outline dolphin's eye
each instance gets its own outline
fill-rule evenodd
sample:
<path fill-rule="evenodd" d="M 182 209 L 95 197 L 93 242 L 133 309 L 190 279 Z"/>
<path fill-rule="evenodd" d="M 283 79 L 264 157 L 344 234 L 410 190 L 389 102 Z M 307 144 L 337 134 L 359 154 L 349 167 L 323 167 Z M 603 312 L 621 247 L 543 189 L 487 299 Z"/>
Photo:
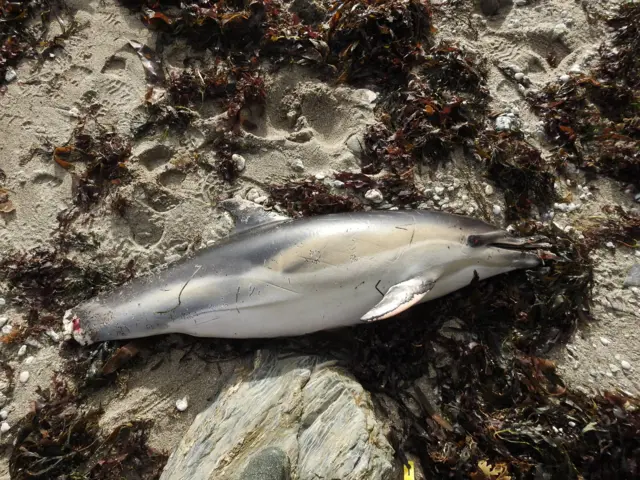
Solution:
<path fill-rule="evenodd" d="M 481 245 L 482 245 L 482 240 L 479 236 L 475 235 L 471 235 L 469 236 L 468 237 L 468 245 L 470 245 L 472 247 L 477 247 Z"/>

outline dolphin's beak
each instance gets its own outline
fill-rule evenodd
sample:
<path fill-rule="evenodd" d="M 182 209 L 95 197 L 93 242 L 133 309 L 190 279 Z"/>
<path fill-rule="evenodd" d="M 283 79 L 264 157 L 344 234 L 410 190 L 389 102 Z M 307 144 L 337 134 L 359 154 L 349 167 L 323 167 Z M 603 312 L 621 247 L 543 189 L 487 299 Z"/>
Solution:
<path fill-rule="evenodd" d="M 488 246 L 507 250 L 524 251 L 536 251 L 537 255 L 540 260 L 553 260 L 559 258 L 554 254 L 544 249 L 552 248 L 552 245 L 547 237 L 541 236 L 527 237 L 523 238 L 504 236 L 488 243 Z"/>

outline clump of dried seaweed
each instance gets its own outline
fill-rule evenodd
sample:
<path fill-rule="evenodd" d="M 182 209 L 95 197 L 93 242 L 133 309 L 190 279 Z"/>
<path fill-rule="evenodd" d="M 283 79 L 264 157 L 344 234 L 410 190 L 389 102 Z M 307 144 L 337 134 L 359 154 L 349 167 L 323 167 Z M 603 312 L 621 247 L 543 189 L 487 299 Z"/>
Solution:
<path fill-rule="evenodd" d="M 638 248 L 640 244 L 640 214 L 629 211 L 620 206 L 605 206 L 603 209 L 604 216 L 600 217 L 592 217 L 587 220 L 587 224 L 583 225 L 584 243 L 587 248 L 591 249 L 604 246 L 606 243 L 611 242 L 615 245 L 634 248 Z"/>
<path fill-rule="evenodd" d="M 617 15 L 608 21 L 615 30 L 611 46 L 601 45 L 599 63 L 589 75 L 575 74 L 567 82 L 554 82 L 548 85 L 539 93 L 528 97 L 533 107 L 544 119 L 546 132 L 561 147 L 557 155 L 562 159 L 569 159 L 585 169 L 608 175 L 616 179 L 638 185 L 640 177 L 640 119 L 637 106 L 640 102 L 640 61 L 637 54 L 640 32 L 640 6 L 636 3 L 626 3 L 621 6 Z"/>
<path fill-rule="evenodd" d="M 426 163 L 435 164 L 445 159 L 456 146 L 461 147 L 470 146 L 481 128 L 482 116 L 485 112 L 488 92 L 486 87 L 483 63 L 458 47 L 442 43 L 420 56 L 405 88 L 388 93 L 378 106 L 382 123 L 371 127 L 365 137 L 365 153 L 368 161 L 363 167 L 364 173 L 377 173 L 383 168 L 396 173 L 402 173 L 412 166 Z"/>
<path fill-rule="evenodd" d="M 522 133 L 484 131 L 480 134 L 476 141 L 475 151 L 491 179 L 504 191 L 507 208 L 505 214 L 507 221 L 530 217 L 532 205 L 548 207 L 553 203 L 556 196 L 554 188 L 556 169 L 554 164 L 542 158 L 540 151 L 527 142 Z"/>
<path fill-rule="evenodd" d="M 269 190 L 271 197 L 268 203 L 280 205 L 289 215 L 294 217 L 354 211 L 360 210 L 364 207 L 355 197 L 347 195 L 339 195 L 332 193 L 327 185 L 314 179 L 308 179 L 281 185 L 270 185 Z"/>
<path fill-rule="evenodd" d="M 33 402 L 31 411 L 17 427 L 16 443 L 10 458 L 11 478 L 19 479 L 84 478 L 106 480 L 125 478 L 153 479 L 158 478 L 168 457 L 163 453 L 157 452 L 147 446 L 147 432 L 150 424 L 143 422 L 133 422 L 118 426 L 106 437 L 97 424 L 102 411 L 97 408 L 86 407 L 81 396 L 72 390 L 62 378 L 56 375 L 51 382 L 51 388 L 44 390 L 37 388 L 39 399 Z"/>
<path fill-rule="evenodd" d="M 74 176 L 75 204 L 83 208 L 87 209 L 110 190 L 110 186 L 119 185 L 131 178 L 126 164 L 131 154 L 131 144 L 128 138 L 95 122 L 90 126 L 87 122 L 88 116 L 81 121 L 72 134 L 72 139 L 65 145 L 56 147 L 53 152 L 53 159 L 60 166 L 71 171 L 75 171 L 75 163 L 80 162 L 85 165 L 84 171 L 80 174 Z"/>
<path fill-rule="evenodd" d="M 97 294 L 103 288 L 123 282 L 120 275 L 107 266 L 92 268 L 81 265 L 65 256 L 63 252 L 53 248 L 37 247 L 26 252 L 7 253 L 0 262 L 0 279 L 7 282 L 9 287 L 9 295 L 17 306 L 41 308 L 53 313 L 61 313 L 68 308 L 80 302 Z"/>

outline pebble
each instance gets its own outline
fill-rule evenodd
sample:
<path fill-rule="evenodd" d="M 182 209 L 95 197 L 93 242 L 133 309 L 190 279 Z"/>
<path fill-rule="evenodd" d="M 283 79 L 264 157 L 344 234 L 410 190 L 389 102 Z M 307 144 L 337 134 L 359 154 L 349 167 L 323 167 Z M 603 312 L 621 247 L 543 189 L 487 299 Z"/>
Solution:
<path fill-rule="evenodd" d="M 11 333 L 13 328 L 11 324 L 7 324 L 3 326 L 1 330 L 4 335 L 7 335 Z"/>
<path fill-rule="evenodd" d="M 17 78 L 17 74 L 15 71 L 12 67 L 7 67 L 5 74 L 5 80 L 7 83 L 11 82 Z"/>
<path fill-rule="evenodd" d="M 0 413 L 0 419 L 5 420 L 7 419 L 8 415 L 8 411 L 6 410 L 1 410 Z"/>
<path fill-rule="evenodd" d="M 528 0 L 515 0 L 514 2 L 515 6 L 520 7 L 526 6 L 528 4 Z"/>
<path fill-rule="evenodd" d="M 19 376 L 19 380 L 21 383 L 25 383 L 29 380 L 30 374 L 28 371 L 22 371 Z"/>
<path fill-rule="evenodd" d="M 0 327 L 4 327 L 5 325 L 8 321 L 8 317 L 6 316 L 1 316 L 0 319 Z"/>
<path fill-rule="evenodd" d="M 607 346 L 611 343 L 610 340 L 605 337 L 600 337 L 600 343 L 601 341 L 602 345 Z"/>
<path fill-rule="evenodd" d="M 502 208 L 498 205 L 493 205 L 493 214 L 496 215 L 500 215 L 502 211 Z"/>
<path fill-rule="evenodd" d="M 568 425 L 573 428 L 574 427 L 576 426 L 576 423 L 572 421 L 570 421 L 569 420 Z"/>
<path fill-rule="evenodd" d="M 382 193 L 377 189 L 369 189 L 365 194 L 365 198 L 369 201 L 377 204 L 382 202 L 384 198 L 383 197 Z"/>
<path fill-rule="evenodd" d="M 26 365 L 33 363 L 33 362 L 35 359 L 35 357 L 34 356 L 30 356 L 25 359 L 25 364 L 28 364 Z"/>
<path fill-rule="evenodd" d="M 188 407 L 188 401 L 187 397 L 183 397 L 185 398 L 179 399 L 177 400 L 175 404 L 177 410 L 181 412 L 185 411 Z"/>
<path fill-rule="evenodd" d="M 561 76 L 560 79 L 561 82 L 565 83 L 569 81 L 571 77 L 567 74 L 565 74 Z"/>
<path fill-rule="evenodd" d="M 597 377 L 597 373 L 596 371 L 592 369 L 592 370 L 589 371 L 589 374 L 593 377 Z"/>
<path fill-rule="evenodd" d="M 242 171 L 245 169 L 246 165 L 246 161 L 244 157 L 240 155 L 236 154 L 232 154 L 232 159 L 235 163 L 236 167 L 238 171 Z"/>
<path fill-rule="evenodd" d="M 268 197 L 266 196 L 259 196 L 259 197 L 255 199 L 255 203 L 262 204 L 268 200 Z"/>
<path fill-rule="evenodd" d="M 623 285 L 626 287 L 640 287 L 640 264 L 636 262 L 629 270 L 626 278 Z"/>
<path fill-rule="evenodd" d="M 521 82 L 524 78 L 525 77 L 524 73 L 520 72 L 519 72 L 515 74 L 514 77 L 517 80 L 515 81 Z"/>
<path fill-rule="evenodd" d="M 2 307 L 6 305 L 6 300 L 2 297 L 0 297 L 0 307 Z"/>
<path fill-rule="evenodd" d="M 609 367 L 612 373 L 616 374 L 617 373 L 621 370 L 620 369 L 617 365 L 613 364 L 609 364 Z"/>
<path fill-rule="evenodd" d="M 620 363 L 622 368 L 623 369 L 627 371 L 631 370 L 631 365 L 628 361 L 624 360 L 623 359 Z"/>
<path fill-rule="evenodd" d="M 615 244 L 613 242 L 609 241 L 610 242 L 606 242 L 605 246 L 610 249 L 615 249 Z"/>
<path fill-rule="evenodd" d="M 300 172 L 304 171 L 305 167 L 302 161 L 303 160 L 298 159 L 291 163 L 291 168 L 295 171 Z"/>
<path fill-rule="evenodd" d="M 318 180 L 324 180 L 326 177 L 326 175 L 321 173 L 319 173 L 315 175 L 315 178 Z"/>
<path fill-rule="evenodd" d="M 437 195 L 441 195 L 443 194 L 445 190 L 444 187 L 440 186 L 436 187 L 435 188 L 435 192 Z"/>
<path fill-rule="evenodd" d="M 6 422 L 2 422 L 2 423 L 0 426 L 0 431 L 1 433 L 5 433 L 10 430 L 10 425 Z"/>
<path fill-rule="evenodd" d="M 489 196 L 493 195 L 494 191 L 494 188 L 490 185 L 486 185 L 485 189 L 485 193 L 488 197 Z"/>
<path fill-rule="evenodd" d="M 49 330 L 45 333 L 50 337 L 51 340 L 55 342 L 59 342 L 60 340 L 60 335 L 56 332 L 53 330 Z"/>
<path fill-rule="evenodd" d="M 16 354 L 20 357 L 24 356 L 25 355 L 27 351 L 27 347 L 26 345 L 22 345 Z"/>
<path fill-rule="evenodd" d="M 518 122 L 514 115 L 512 114 L 499 115 L 495 120 L 496 130 L 499 131 L 511 131 L 517 128 Z"/>
<path fill-rule="evenodd" d="M 339 189 L 344 188 L 344 182 L 343 182 L 339 180 L 334 180 L 333 185 L 334 187 Z"/>

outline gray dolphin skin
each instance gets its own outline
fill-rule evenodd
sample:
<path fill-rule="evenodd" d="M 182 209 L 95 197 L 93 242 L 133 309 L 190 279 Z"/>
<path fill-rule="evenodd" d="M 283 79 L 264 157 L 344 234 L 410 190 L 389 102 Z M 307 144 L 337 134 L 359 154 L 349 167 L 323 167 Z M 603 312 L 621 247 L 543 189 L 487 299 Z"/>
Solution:
<path fill-rule="evenodd" d="M 179 261 L 158 273 L 140 277 L 112 291 L 97 296 L 67 311 L 64 317 L 65 336 L 85 345 L 99 341 L 130 339 L 170 333 L 180 333 L 201 337 L 238 338 L 261 338 L 293 336 L 387 319 L 417 304 L 443 296 L 468 285 L 476 272 L 481 280 L 517 269 L 535 267 L 552 255 L 541 250 L 550 246 L 543 238 L 518 238 L 479 220 L 447 213 L 417 210 L 377 211 L 323 215 L 295 220 L 270 212 L 251 202 L 232 198 L 220 204 L 236 219 L 236 231 L 224 240 Z"/>

